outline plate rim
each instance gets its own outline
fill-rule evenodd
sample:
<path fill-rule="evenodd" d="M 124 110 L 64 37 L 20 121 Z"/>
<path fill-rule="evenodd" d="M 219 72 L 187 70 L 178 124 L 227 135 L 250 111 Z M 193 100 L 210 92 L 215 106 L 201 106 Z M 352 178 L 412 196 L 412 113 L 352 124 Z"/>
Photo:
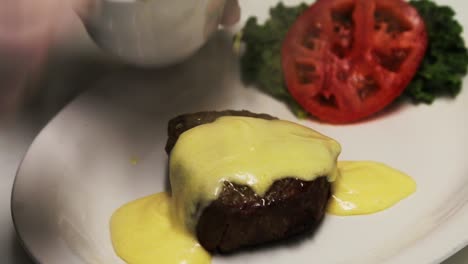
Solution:
<path fill-rule="evenodd" d="M 21 228 L 17 222 L 19 216 L 15 213 L 15 201 L 14 197 L 17 197 L 18 179 L 22 176 L 21 171 L 27 158 L 33 150 L 34 146 L 41 140 L 41 136 L 45 134 L 50 128 L 65 112 L 85 98 L 92 96 L 92 90 L 88 90 L 78 96 L 64 107 L 52 118 L 48 122 L 37 134 L 34 139 L 28 147 L 27 150 L 22 158 L 16 171 L 10 198 L 10 210 L 14 229 L 18 240 L 21 246 L 33 262 L 41 264 L 42 262 L 35 256 L 21 232 Z M 451 249 L 433 256 L 426 264 L 441 263 L 464 248 L 468 246 L 468 236 L 461 239 L 455 240 L 450 240 L 455 244 L 449 248 Z M 401 254 L 394 254 L 385 260 L 384 262 L 391 261 L 398 256 L 402 256 L 404 259 L 408 252 L 414 251 L 410 249 Z M 429 238 L 438 230 L 443 230 L 443 228 L 447 223 L 434 229 L 433 229 L 424 236 L 424 238 Z M 467 202 L 458 211 L 464 215 L 468 215 L 468 210 L 466 210 Z M 456 214 L 448 219 L 456 219 Z"/>

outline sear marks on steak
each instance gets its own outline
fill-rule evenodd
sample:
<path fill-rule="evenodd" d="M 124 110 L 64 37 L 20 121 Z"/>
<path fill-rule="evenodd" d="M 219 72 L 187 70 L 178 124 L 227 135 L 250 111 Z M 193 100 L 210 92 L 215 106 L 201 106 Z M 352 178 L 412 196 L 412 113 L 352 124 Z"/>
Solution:
<path fill-rule="evenodd" d="M 244 246 L 250 246 L 284 239 L 303 232 L 308 231 L 317 226 L 322 221 L 330 194 L 330 184 L 325 176 L 312 181 L 303 181 L 292 178 L 286 178 L 275 182 L 270 188 L 264 197 L 258 196 L 250 187 L 224 182 L 224 188 L 217 200 L 211 203 L 202 213 L 196 228 L 196 233 L 200 244 L 209 251 L 230 252 Z"/>
<path fill-rule="evenodd" d="M 248 186 L 225 181 L 223 189 L 218 198 L 203 209 L 196 227 L 196 235 L 201 245 L 210 252 L 218 251 L 222 253 L 228 253 L 247 246 L 252 246 L 283 239 L 305 232 L 314 230 L 324 217 L 327 204 L 331 194 L 331 185 L 325 175 L 312 181 L 303 181 L 286 174 L 284 179 L 275 181 L 263 197 L 256 193 Z M 168 130 L 168 139 L 165 150 L 169 155 L 178 138 L 183 132 L 199 125 L 213 122 L 221 116 L 243 116 L 261 118 L 269 120 L 278 119 L 266 114 L 257 114 L 246 111 L 238 111 L 229 110 L 218 112 L 203 112 L 181 115 L 169 121 Z"/>

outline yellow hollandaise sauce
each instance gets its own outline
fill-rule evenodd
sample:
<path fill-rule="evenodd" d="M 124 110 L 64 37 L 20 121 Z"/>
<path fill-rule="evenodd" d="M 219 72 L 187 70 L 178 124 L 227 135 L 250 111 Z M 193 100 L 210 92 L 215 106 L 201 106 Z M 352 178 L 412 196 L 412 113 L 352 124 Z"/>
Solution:
<path fill-rule="evenodd" d="M 330 181 L 334 181 L 337 173 L 336 165 L 338 156 L 342 150 L 338 142 L 311 129 L 292 122 L 280 120 L 266 120 L 257 118 L 245 117 L 225 116 L 217 119 L 212 123 L 201 125 L 182 133 L 172 151 L 170 157 L 170 179 L 175 209 L 176 218 L 192 231 L 203 208 L 216 198 L 222 190 L 222 186 L 224 181 L 250 186 L 257 194 L 264 195 L 274 181 L 290 176 L 307 181 L 311 181 L 321 176 L 328 176 Z"/>
<path fill-rule="evenodd" d="M 369 214 L 381 211 L 390 207 L 410 195 L 416 191 L 416 184 L 414 180 L 407 175 L 384 164 L 370 161 L 340 161 L 338 164 L 339 175 L 332 186 L 332 196 L 327 211 L 330 214 L 343 216 Z"/>
<path fill-rule="evenodd" d="M 388 208 L 415 191 L 415 183 L 410 177 L 381 163 L 371 162 L 336 162 L 341 149 L 338 142 L 311 129 L 291 122 L 278 120 L 268 120 L 246 117 L 229 117 L 218 118 L 215 122 L 198 126 L 183 133 L 179 138 L 171 153 L 169 165 L 172 197 L 165 193 L 161 193 L 134 201 L 118 209 L 112 217 L 110 225 L 112 242 L 117 255 L 130 264 L 203 264 L 210 263 L 210 255 L 199 244 L 194 233 L 194 228 L 204 207 L 217 198 L 222 189 L 223 180 L 250 186 L 257 194 L 263 195 L 274 182 L 290 175 L 309 182 L 325 174 L 332 183 L 333 193 L 327 212 L 336 215 L 346 215 L 369 214 Z"/>
<path fill-rule="evenodd" d="M 188 232 L 182 227 L 174 224 L 171 220 L 170 213 L 171 201 L 168 193 L 160 193 L 154 195 L 139 199 L 125 205 L 116 211 L 112 216 L 110 226 L 112 243 L 117 255 L 129 264 L 207 264 L 211 262 L 211 256 L 197 241 L 194 235 Z"/>

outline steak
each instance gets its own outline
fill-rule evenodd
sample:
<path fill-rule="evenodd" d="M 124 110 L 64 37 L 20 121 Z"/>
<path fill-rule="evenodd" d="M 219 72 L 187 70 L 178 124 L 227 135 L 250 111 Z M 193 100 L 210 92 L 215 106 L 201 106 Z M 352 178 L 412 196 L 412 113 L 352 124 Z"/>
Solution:
<path fill-rule="evenodd" d="M 275 181 L 263 197 L 257 194 L 250 187 L 226 181 L 220 194 L 217 199 L 204 208 L 196 226 L 196 235 L 201 245 L 207 250 L 212 252 L 217 251 L 224 253 L 231 252 L 243 247 L 252 246 L 283 239 L 309 231 L 313 231 L 319 224 L 324 216 L 327 204 L 331 194 L 331 186 L 325 174 L 312 181 L 299 180 L 292 175 L 286 175 L 283 179 Z M 245 116 L 273 120 L 278 118 L 265 114 L 258 114 L 247 111 L 238 111 L 229 110 L 218 112 L 203 112 L 181 115 L 169 121 L 168 130 L 168 139 L 165 150 L 169 154 L 182 133 L 196 126 L 213 122 L 221 116 Z"/>

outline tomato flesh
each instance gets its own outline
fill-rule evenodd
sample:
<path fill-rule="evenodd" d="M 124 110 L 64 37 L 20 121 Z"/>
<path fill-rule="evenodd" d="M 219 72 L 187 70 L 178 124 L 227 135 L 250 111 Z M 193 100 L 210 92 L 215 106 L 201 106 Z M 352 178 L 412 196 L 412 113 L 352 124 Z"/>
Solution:
<path fill-rule="evenodd" d="M 401 94 L 414 76 L 425 53 L 427 45 L 427 35 L 424 22 L 415 9 L 403 0 L 318 0 L 298 18 L 288 32 L 282 47 L 282 65 L 286 84 L 290 93 L 301 106 L 318 119 L 332 123 L 351 123 L 367 117 L 383 109 Z"/>

